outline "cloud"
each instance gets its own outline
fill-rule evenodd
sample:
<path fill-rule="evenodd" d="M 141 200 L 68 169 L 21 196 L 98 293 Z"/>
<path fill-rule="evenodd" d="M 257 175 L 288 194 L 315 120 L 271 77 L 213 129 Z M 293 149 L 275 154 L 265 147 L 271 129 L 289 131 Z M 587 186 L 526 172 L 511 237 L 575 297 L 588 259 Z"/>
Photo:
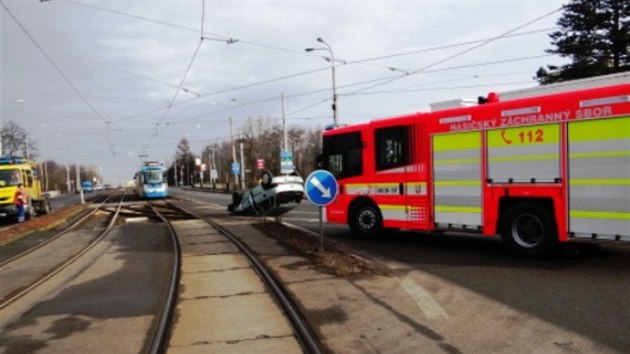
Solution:
<path fill-rule="evenodd" d="M 228 119 L 231 115 L 238 124 L 257 116 L 276 117 L 280 115 L 280 96 L 285 93 L 288 118 L 321 117 L 293 121 L 321 126 L 330 120 L 331 74 L 327 51 L 303 52 L 306 47 L 322 47 L 315 39 L 321 36 L 332 47 L 338 62 L 337 75 L 340 120 L 346 124 L 425 109 L 429 102 L 462 97 L 475 97 L 491 88 L 483 85 L 500 84 L 497 89 L 535 85 L 531 78 L 538 67 L 559 59 L 543 58 L 483 66 L 465 66 L 511 58 L 540 55 L 550 46 L 546 32 L 496 41 L 458 57 L 433 65 L 467 48 L 462 46 L 439 50 L 421 50 L 440 46 L 493 37 L 560 7 L 559 1 L 205 1 L 204 29 L 207 35 L 182 86 L 188 90 L 179 92 L 174 106 L 168 107 L 200 41 L 201 1 L 146 1 L 104 2 L 39 2 L 5 1 L 9 9 L 70 81 L 66 81 L 2 8 L 1 44 L 2 116 L 5 121 L 15 120 L 25 125 L 33 137 L 46 143 L 52 158 L 62 163 L 82 162 L 102 165 L 113 184 L 129 178 L 139 163 L 138 156 L 151 141 L 150 158 L 163 160 L 172 156 L 180 139 L 188 134 L 197 152 L 210 140 L 228 136 Z M 390 71 L 390 67 L 411 72 L 429 66 L 434 70 L 459 66 L 463 68 L 413 75 L 364 91 L 356 91 L 379 82 L 374 80 L 402 75 L 402 71 Z M 552 27 L 559 13 L 522 30 Z M 160 135 L 152 137 L 153 128 L 159 123 Z M 104 121 L 111 121 L 109 135 Z M 118 153 L 110 155 L 110 143 Z M 227 44 L 229 38 L 238 39 L 237 43 Z M 375 57 L 383 59 L 352 63 Z M 90 106 L 98 110 L 100 118 L 96 117 Z M 15 104 L 16 99 L 25 99 L 22 105 Z M 78 88 L 81 98 L 71 86 Z"/>

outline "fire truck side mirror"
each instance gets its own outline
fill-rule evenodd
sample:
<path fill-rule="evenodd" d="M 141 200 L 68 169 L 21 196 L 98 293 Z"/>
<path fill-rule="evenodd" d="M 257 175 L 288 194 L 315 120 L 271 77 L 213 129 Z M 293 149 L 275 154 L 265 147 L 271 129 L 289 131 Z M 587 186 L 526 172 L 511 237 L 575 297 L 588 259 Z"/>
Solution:
<path fill-rule="evenodd" d="M 316 164 L 315 168 L 318 169 L 324 169 L 324 158 L 322 154 L 319 154 L 316 158 Z"/>

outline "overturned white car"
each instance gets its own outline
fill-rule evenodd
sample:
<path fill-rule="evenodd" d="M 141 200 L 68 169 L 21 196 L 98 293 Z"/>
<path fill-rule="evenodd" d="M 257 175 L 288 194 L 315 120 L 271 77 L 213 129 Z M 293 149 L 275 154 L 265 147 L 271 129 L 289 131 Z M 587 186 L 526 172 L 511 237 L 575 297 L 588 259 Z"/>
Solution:
<path fill-rule="evenodd" d="M 264 171 L 262 174 L 260 185 L 250 189 L 243 194 L 235 192 L 232 199 L 232 203 L 228 205 L 228 210 L 234 214 L 243 215 L 278 216 L 286 213 L 298 206 L 304 195 L 303 179 L 301 177 L 292 175 L 286 176 L 277 176 L 273 177 L 269 171 Z"/>

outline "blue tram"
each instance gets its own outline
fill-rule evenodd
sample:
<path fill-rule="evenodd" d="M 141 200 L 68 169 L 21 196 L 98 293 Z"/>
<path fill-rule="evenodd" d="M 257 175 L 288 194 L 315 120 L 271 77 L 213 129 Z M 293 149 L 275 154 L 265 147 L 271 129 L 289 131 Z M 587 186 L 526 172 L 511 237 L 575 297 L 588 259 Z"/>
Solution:
<path fill-rule="evenodd" d="M 146 161 L 144 164 L 135 175 L 135 191 L 139 198 L 146 199 L 151 199 L 166 198 L 168 194 L 168 188 L 166 178 L 166 170 L 161 163 L 154 161 Z"/>

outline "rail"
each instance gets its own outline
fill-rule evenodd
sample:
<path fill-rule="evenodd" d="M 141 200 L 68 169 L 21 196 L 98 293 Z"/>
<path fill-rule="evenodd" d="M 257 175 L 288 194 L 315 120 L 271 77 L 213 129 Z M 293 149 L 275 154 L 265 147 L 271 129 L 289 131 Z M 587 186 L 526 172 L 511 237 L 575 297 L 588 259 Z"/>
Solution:
<path fill-rule="evenodd" d="M 14 292 L 2 299 L 0 299 L 0 309 L 4 308 L 25 295 L 40 285 L 60 272 L 78 259 L 91 249 L 111 231 L 117 219 L 123 205 L 124 197 L 124 192 L 122 193 L 116 212 L 112 216 L 106 228 L 93 240 L 77 253 L 63 262 L 57 265 L 47 273 L 36 279 L 26 286 Z M 85 220 L 106 203 L 104 202 L 97 208 L 95 210 L 74 223 L 65 230 L 61 232 L 62 234 L 67 232 Z M 26 254 L 31 253 L 33 249 L 28 250 L 8 260 L 10 261 L 22 257 Z M 38 245 L 37 249 L 44 245 Z M 2 265 L 8 264 L 8 262 L 4 262 Z"/>
<path fill-rule="evenodd" d="M 281 284 L 267 269 L 258 259 L 252 251 L 232 233 L 228 230 L 212 220 L 204 219 L 204 221 L 208 222 L 230 240 L 246 256 L 256 271 L 270 290 L 272 294 L 281 306 L 292 325 L 297 335 L 297 338 L 306 353 L 314 354 L 318 354 L 322 353 L 314 334 L 307 324 L 300 315 L 299 310 Z M 175 205 L 167 202 L 171 206 L 191 215 L 195 214 L 180 206 Z"/>
<path fill-rule="evenodd" d="M 99 210 L 105 206 L 114 195 L 115 194 L 109 194 L 107 198 L 91 211 L 79 219 L 74 222 L 63 230 L 43 241 L 27 249 L 22 252 L 0 262 L 0 267 L 1 267 L 27 255 L 40 248 L 56 240 L 60 237 L 72 230 L 82 223 L 97 212 Z M 124 190 L 123 193 L 124 196 Z"/>
<path fill-rule="evenodd" d="M 168 289 L 164 303 L 165 305 L 162 312 L 159 316 L 158 324 L 150 348 L 149 353 L 153 354 L 164 353 L 168 337 L 169 327 L 176 303 L 176 298 L 180 276 L 181 255 L 179 243 L 176 232 L 166 217 L 155 208 L 153 204 L 148 203 L 151 209 L 167 226 L 173 243 L 174 255 L 174 259 L 172 269 L 172 274 Z"/>

